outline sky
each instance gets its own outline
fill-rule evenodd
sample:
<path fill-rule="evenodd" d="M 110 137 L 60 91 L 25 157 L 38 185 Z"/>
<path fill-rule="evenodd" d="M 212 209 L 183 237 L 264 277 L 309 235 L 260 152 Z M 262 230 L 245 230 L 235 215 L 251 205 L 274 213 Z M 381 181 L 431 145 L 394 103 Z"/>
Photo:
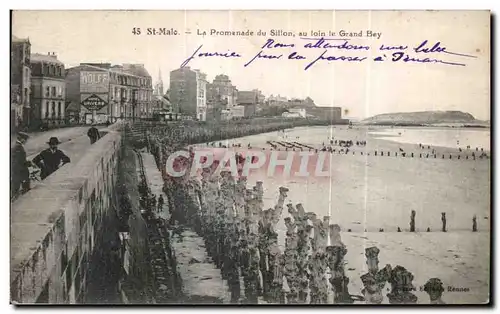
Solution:
<path fill-rule="evenodd" d="M 166 91 L 169 84 L 169 72 L 177 68 L 202 45 L 200 52 L 236 53 L 242 57 L 194 57 L 188 65 L 205 72 L 210 82 L 217 74 L 227 74 L 239 90 L 260 89 L 267 97 L 271 94 L 297 98 L 311 97 L 318 106 L 340 106 L 349 117 L 364 118 L 382 113 L 433 110 L 458 110 L 468 112 L 482 120 L 490 120 L 490 15 L 488 11 L 14 11 L 12 21 L 12 32 L 14 36 L 31 39 L 32 52 L 43 53 L 54 52 L 67 68 L 83 62 L 143 63 L 155 82 L 160 68 Z M 304 48 L 304 44 L 315 41 L 301 40 L 299 32 L 307 33 L 307 37 L 316 37 L 312 32 L 325 32 L 327 37 L 337 39 L 328 42 L 339 46 L 347 38 L 350 45 L 371 47 L 367 50 L 327 49 L 324 56 L 368 58 L 361 62 L 319 60 L 306 70 L 306 66 L 320 56 L 326 50 L 321 48 Z M 412 58 L 428 58 L 464 64 L 466 66 L 454 66 L 441 63 L 391 62 L 390 55 L 393 51 L 379 51 L 380 46 L 409 46 L 404 52 Z M 429 40 L 425 47 L 430 48 L 437 42 L 449 52 L 471 55 L 475 58 L 436 52 L 425 54 L 412 51 L 425 40 Z M 238 36 L 196 35 L 212 29 L 220 31 L 252 30 L 255 36 Z M 176 29 L 180 35 L 146 35 L 146 28 Z M 284 56 L 273 60 L 258 58 L 246 67 L 243 66 L 262 50 L 267 55 Z M 261 48 L 271 38 L 278 43 L 295 47 Z M 271 30 L 291 31 L 296 37 L 271 36 Z M 364 37 L 340 37 L 341 30 L 347 33 L 361 33 Z M 307 60 L 292 60 L 286 59 L 293 51 Z M 366 36 L 368 30 L 381 34 L 380 38 Z M 372 61 L 382 54 L 389 55 L 383 62 Z M 133 28 L 141 28 L 141 35 L 133 34 Z M 265 31 L 267 36 L 257 36 L 259 30 Z M 329 31 L 335 33 L 335 37 L 329 37 Z"/>

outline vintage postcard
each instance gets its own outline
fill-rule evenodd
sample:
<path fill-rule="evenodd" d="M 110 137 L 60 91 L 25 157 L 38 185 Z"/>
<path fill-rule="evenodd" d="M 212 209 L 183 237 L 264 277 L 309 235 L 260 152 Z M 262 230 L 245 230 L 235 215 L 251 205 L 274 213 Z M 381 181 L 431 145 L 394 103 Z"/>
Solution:
<path fill-rule="evenodd" d="M 491 213 L 490 52 L 491 12 L 485 11 L 120 11 L 11 11 L 11 140 L 10 283 L 12 304 L 251 304 L 412 305 L 489 304 L 491 300 Z"/>

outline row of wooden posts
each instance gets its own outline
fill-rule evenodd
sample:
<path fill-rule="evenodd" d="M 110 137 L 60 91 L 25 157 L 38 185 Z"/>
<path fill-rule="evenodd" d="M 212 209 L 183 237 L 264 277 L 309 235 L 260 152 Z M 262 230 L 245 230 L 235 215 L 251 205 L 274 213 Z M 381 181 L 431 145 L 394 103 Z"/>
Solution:
<path fill-rule="evenodd" d="M 412 209 L 410 217 L 410 232 L 415 232 L 416 230 L 416 222 L 415 224 L 416 211 Z M 442 212 L 441 215 L 442 226 L 441 231 L 443 232 L 448 232 L 447 225 L 446 213 Z M 472 223 L 472 229 L 473 233 L 478 231 L 477 220 L 477 216 L 473 214 Z M 398 228 L 398 232 L 401 232 L 401 228 L 399 226 Z M 428 232 L 432 231 L 431 230 L 428 226 L 427 231 Z"/>
<path fill-rule="evenodd" d="M 262 181 L 248 190 L 245 178 L 235 181 L 229 172 L 223 172 L 220 177 L 213 177 L 207 171 L 202 179 L 200 203 L 200 233 L 205 240 L 208 253 L 221 271 L 223 278 L 227 279 L 231 293 L 231 301 L 235 303 L 258 303 L 260 295 L 268 303 L 294 303 L 327 304 L 330 288 L 334 304 L 350 304 L 356 301 L 373 304 L 383 303 L 384 299 L 382 291 L 388 281 L 392 290 L 387 294 L 388 302 L 393 304 L 416 303 L 418 298 L 414 295 L 413 274 L 401 266 L 392 267 L 388 265 L 379 270 L 379 249 L 375 247 L 366 248 L 365 253 L 368 272 L 360 277 L 364 285 L 361 295 L 352 295 L 349 290 L 349 280 L 344 267 L 344 258 L 348 251 L 341 238 L 341 229 L 339 225 L 330 223 L 330 217 L 326 216 L 320 219 L 313 212 L 306 212 L 301 204 L 285 204 L 288 188 L 279 187 L 279 197 L 276 205 L 272 208 L 264 210 Z M 432 302 L 442 303 L 441 295 L 444 290 L 439 279 L 433 278 L 425 286 Z M 285 206 L 291 217 L 283 218 L 287 229 L 285 248 L 283 252 L 278 243 L 277 224 L 282 217 Z M 244 292 L 240 291 L 240 279 L 244 284 Z M 283 288 L 285 279 L 289 289 Z M 330 272 L 329 280 L 326 275 L 329 268 Z"/>
<path fill-rule="evenodd" d="M 277 143 L 284 144 L 282 142 L 267 141 L 271 148 L 270 150 L 283 151 L 295 151 L 324 152 L 334 153 L 347 155 L 348 154 L 356 155 L 356 151 L 352 150 L 348 148 L 334 149 L 336 148 L 326 149 L 327 148 L 321 149 L 315 148 L 295 142 L 287 143 L 289 145 L 282 145 L 282 147 L 278 147 Z M 451 159 L 455 158 L 459 160 L 461 159 L 472 160 L 476 160 L 476 155 L 473 151 L 470 156 L 466 154 L 463 156 L 459 154 L 458 155 L 448 154 L 441 154 L 441 159 Z M 425 154 L 419 153 L 417 158 L 435 159 L 439 158 L 439 155 L 435 153 L 433 154 Z M 372 154 L 375 156 L 379 156 L 384 157 L 384 156 L 391 157 L 391 151 L 379 151 L 375 150 Z M 417 156 L 414 152 L 409 153 L 405 152 L 399 152 L 399 157 L 409 157 L 413 158 Z M 490 157 L 485 153 L 481 153 L 477 158 L 482 159 L 487 159 Z M 365 155 L 370 156 L 371 154 L 370 152 L 358 151 L 359 155 Z M 398 157 L 398 152 L 394 152 L 393 155 L 394 157 Z"/>
<path fill-rule="evenodd" d="M 326 216 L 320 220 L 314 212 L 306 212 L 301 204 L 284 204 L 289 190 L 284 187 L 279 188 L 279 196 L 277 204 L 272 208 L 264 209 L 262 181 L 249 189 L 245 178 L 234 179 L 230 172 L 224 171 L 217 175 L 213 175 L 208 168 L 202 173 L 201 186 L 186 197 L 190 200 L 178 200 L 174 203 L 188 203 L 197 205 L 195 230 L 205 239 L 207 252 L 221 271 L 222 277 L 228 281 L 232 303 L 258 303 L 261 296 L 267 303 L 282 303 L 295 304 L 300 303 L 323 304 L 328 303 L 328 294 L 333 293 L 333 304 L 350 304 L 356 302 L 375 304 L 384 303 L 383 289 L 386 283 L 390 283 L 390 291 L 386 296 L 389 303 L 396 304 L 417 303 L 417 297 L 414 293 L 413 274 L 401 266 L 392 267 L 388 265 L 379 270 L 378 255 L 380 251 L 376 246 L 365 249 L 366 263 L 369 271 L 361 277 L 364 287 L 360 295 L 352 295 L 349 290 L 349 279 L 344 268 L 344 258 L 348 251 L 341 239 L 341 229 L 339 225 L 330 223 L 330 217 Z M 443 283 L 437 278 L 432 278 L 425 284 L 424 289 L 429 295 L 431 303 L 442 304 Z M 283 219 L 287 229 L 285 248 L 283 252 L 278 243 L 278 234 L 277 225 L 282 218 L 285 207 L 291 216 Z M 157 161 L 163 169 L 167 150 L 158 138 L 150 142 Z M 180 189 L 193 190 L 189 187 L 178 184 Z M 328 281 L 326 276 L 328 268 L 331 272 Z M 241 279 L 244 285 L 243 292 L 240 288 Z M 286 279 L 288 290 L 283 287 Z"/>

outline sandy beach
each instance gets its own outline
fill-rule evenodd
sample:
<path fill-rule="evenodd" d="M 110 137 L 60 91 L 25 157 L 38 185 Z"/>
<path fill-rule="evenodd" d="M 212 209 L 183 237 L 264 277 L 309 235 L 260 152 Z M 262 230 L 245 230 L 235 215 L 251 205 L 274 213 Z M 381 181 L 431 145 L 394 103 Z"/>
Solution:
<path fill-rule="evenodd" d="M 346 256 L 348 274 L 351 279 L 352 294 L 359 294 L 362 288 L 359 276 L 366 272 L 364 248 L 374 245 L 380 248 L 380 268 L 387 264 L 404 266 L 415 275 L 414 283 L 420 303 L 428 303 L 428 297 L 424 291 L 418 291 L 429 278 L 439 277 L 447 289 L 461 288 L 461 292 L 445 291 L 443 300 L 448 303 L 480 303 L 488 301 L 490 266 L 490 159 L 465 159 L 465 152 L 460 153 L 457 148 L 436 146 L 421 149 L 418 144 L 396 142 L 387 138 L 380 139 L 366 127 L 350 129 L 338 126 L 334 128 L 318 127 L 287 130 L 285 139 L 276 132 L 246 137 L 222 142 L 226 145 L 241 143 L 244 147 L 249 143 L 255 147 L 265 147 L 268 140 L 289 140 L 319 147 L 330 138 L 346 140 L 367 140 L 366 147 L 351 147 L 355 154 L 332 154 L 332 176 L 328 183 L 311 177 L 306 184 L 282 177 L 249 176 L 249 186 L 260 180 L 264 181 L 266 207 L 273 207 L 278 197 L 278 186 L 287 186 L 290 190 L 287 202 L 302 203 L 307 211 L 314 211 L 318 216 L 331 215 L 331 223 L 338 223 L 342 228 L 342 237 L 349 251 Z M 410 211 L 416 210 L 416 233 L 409 233 Z M 447 233 L 441 232 L 441 212 L 446 212 L 447 222 Z M 280 243 L 284 243 L 285 226 L 282 219 L 279 224 Z M 414 158 L 393 155 L 401 149 L 408 153 L 415 152 Z M 472 217 L 477 215 L 478 233 L 472 233 Z M 469 144 L 474 151 L 477 144 L 463 140 L 459 144 L 464 148 Z M 439 158 L 425 158 L 434 149 Z M 392 156 L 380 156 L 380 151 L 392 152 Z M 454 156 L 452 160 L 447 159 L 449 154 Z M 378 157 L 372 153 L 379 150 Z M 424 158 L 418 158 L 420 153 L 424 154 Z M 443 153 L 446 159 L 440 159 Z M 459 153 L 463 157 L 457 160 Z M 397 232 L 398 226 L 403 232 Z"/>

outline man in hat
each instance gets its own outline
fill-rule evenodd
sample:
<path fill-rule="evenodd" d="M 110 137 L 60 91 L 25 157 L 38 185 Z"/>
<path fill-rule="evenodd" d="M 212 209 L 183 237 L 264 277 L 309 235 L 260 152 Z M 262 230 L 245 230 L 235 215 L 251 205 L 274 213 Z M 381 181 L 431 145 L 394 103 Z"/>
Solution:
<path fill-rule="evenodd" d="M 38 155 L 33 159 L 33 163 L 37 165 L 41 170 L 40 176 L 42 180 L 57 170 L 62 161 L 63 165 L 70 162 L 70 158 L 64 154 L 61 150 L 58 149 L 58 145 L 60 143 L 57 137 L 51 137 L 48 143 L 50 147 L 44 150 Z"/>
<path fill-rule="evenodd" d="M 11 197 L 17 195 L 22 184 L 23 187 L 23 191 L 29 190 L 30 181 L 29 180 L 29 168 L 30 162 L 26 160 L 26 152 L 24 148 L 24 145 L 27 141 L 29 137 L 27 133 L 19 132 L 17 138 L 15 145 L 11 151 Z"/>
<path fill-rule="evenodd" d="M 92 123 L 92 125 L 90 129 L 88 130 L 87 134 L 90 140 L 91 144 L 91 145 L 95 143 L 100 137 L 99 131 L 98 130 L 95 126 L 95 123 Z"/>

